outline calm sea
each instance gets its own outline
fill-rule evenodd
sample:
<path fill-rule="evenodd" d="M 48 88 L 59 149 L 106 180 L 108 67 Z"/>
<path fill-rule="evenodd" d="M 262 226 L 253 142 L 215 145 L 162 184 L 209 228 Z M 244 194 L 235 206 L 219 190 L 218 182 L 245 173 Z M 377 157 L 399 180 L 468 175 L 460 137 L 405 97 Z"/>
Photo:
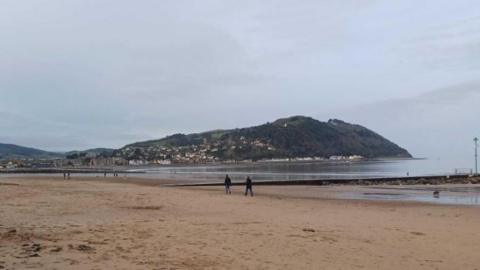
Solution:
<path fill-rule="evenodd" d="M 330 162 L 326 161 L 304 162 L 264 162 L 210 165 L 184 166 L 162 166 L 137 168 L 133 170 L 146 172 L 145 177 L 163 179 L 173 179 L 182 182 L 186 181 L 193 182 L 203 182 L 222 181 L 226 174 L 230 175 L 233 181 L 243 181 L 248 175 L 255 180 L 289 180 L 338 179 L 366 178 L 381 177 L 436 175 L 443 175 L 459 173 L 471 173 L 471 167 L 467 167 L 465 162 L 454 162 L 437 159 L 382 159 L 380 160 L 368 160 L 348 162 L 344 161 Z"/>

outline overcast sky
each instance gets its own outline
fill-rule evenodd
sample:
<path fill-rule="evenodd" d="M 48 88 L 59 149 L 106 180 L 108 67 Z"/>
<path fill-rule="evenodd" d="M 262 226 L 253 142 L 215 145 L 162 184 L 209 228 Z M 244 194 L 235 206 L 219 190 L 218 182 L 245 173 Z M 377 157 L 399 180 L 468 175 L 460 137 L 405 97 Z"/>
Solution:
<path fill-rule="evenodd" d="M 452 153 L 452 148 L 459 156 L 472 151 L 472 137 L 480 134 L 480 15 L 478 0 L 401 0 L 226 1 L 86 0 L 1 0 L 0 6 L 0 141 L 52 150 L 66 150 L 96 147 L 119 147 L 134 141 L 156 138 L 178 132 L 187 133 L 219 128 L 231 128 L 255 125 L 292 115 L 308 115 L 324 121 L 334 117 L 365 125 L 406 148 L 416 156 L 438 157 Z"/>

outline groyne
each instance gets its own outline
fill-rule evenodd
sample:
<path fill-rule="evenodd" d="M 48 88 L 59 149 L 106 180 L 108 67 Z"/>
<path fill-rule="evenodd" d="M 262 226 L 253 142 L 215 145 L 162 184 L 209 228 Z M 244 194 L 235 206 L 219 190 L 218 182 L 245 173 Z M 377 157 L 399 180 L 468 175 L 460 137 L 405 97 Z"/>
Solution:
<path fill-rule="evenodd" d="M 308 180 L 262 181 L 254 181 L 254 185 L 260 186 L 273 185 L 314 185 L 318 186 L 339 185 L 366 185 L 364 186 L 373 185 L 428 185 L 451 184 L 480 184 L 480 175 L 475 176 L 464 174 L 456 174 L 458 175 L 426 176 L 394 177 L 368 178 L 346 179 L 328 179 Z M 213 183 L 200 183 L 180 184 L 168 185 L 171 186 L 178 186 L 189 187 L 200 186 L 224 186 L 223 182 L 217 182 Z M 233 182 L 232 186 L 245 185 L 243 182 Z"/>

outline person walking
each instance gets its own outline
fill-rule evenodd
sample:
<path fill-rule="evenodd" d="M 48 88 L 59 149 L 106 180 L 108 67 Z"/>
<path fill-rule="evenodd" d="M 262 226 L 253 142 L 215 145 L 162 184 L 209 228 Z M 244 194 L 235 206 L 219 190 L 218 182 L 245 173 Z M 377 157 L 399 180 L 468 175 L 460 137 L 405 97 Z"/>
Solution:
<path fill-rule="evenodd" d="M 245 196 L 247 196 L 248 192 L 249 191 L 250 191 L 250 195 L 253 197 L 254 196 L 252 186 L 253 186 L 251 178 L 248 176 L 247 175 L 246 184 Z"/>
<path fill-rule="evenodd" d="M 231 179 L 230 178 L 228 174 L 227 173 L 224 184 L 225 186 L 225 190 L 226 194 L 231 194 L 230 186 L 232 185 Z"/>

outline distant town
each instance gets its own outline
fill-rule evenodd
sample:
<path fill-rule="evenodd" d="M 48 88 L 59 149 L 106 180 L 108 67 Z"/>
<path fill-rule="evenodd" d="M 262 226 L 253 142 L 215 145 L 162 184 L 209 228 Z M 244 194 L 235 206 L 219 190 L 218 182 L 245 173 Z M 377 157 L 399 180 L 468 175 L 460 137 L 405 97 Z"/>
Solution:
<path fill-rule="evenodd" d="M 218 145 L 201 144 L 203 145 L 197 145 L 177 147 L 162 147 L 158 148 L 154 147 L 148 149 L 148 151 L 157 153 L 155 158 L 151 159 L 143 158 L 145 154 L 141 149 L 137 149 L 124 148 L 113 153 L 113 156 L 103 153 L 89 152 L 81 152 L 67 155 L 63 158 L 45 159 L 21 158 L 0 159 L 0 169 L 7 169 L 26 168 L 30 169 L 41 168 L 82 168 L 89 167 L 93 168 L 100 167 L 131 166 L 166 165 L 225 163 L 271 162 L 310 161 L 353 161 L 363 159 L 361 155 L 319 157 L 304 157 L 278 158 L 254 160 L 250 159 L 237 160 L 231 159 L 221 159 L 211 154 L 218 151 Z M 260 142 L 254 142 L 256 146 L 271 148 L 271 146 L 264 145 Z M 120 157 L 127 154 L 128 158 Z"/>

